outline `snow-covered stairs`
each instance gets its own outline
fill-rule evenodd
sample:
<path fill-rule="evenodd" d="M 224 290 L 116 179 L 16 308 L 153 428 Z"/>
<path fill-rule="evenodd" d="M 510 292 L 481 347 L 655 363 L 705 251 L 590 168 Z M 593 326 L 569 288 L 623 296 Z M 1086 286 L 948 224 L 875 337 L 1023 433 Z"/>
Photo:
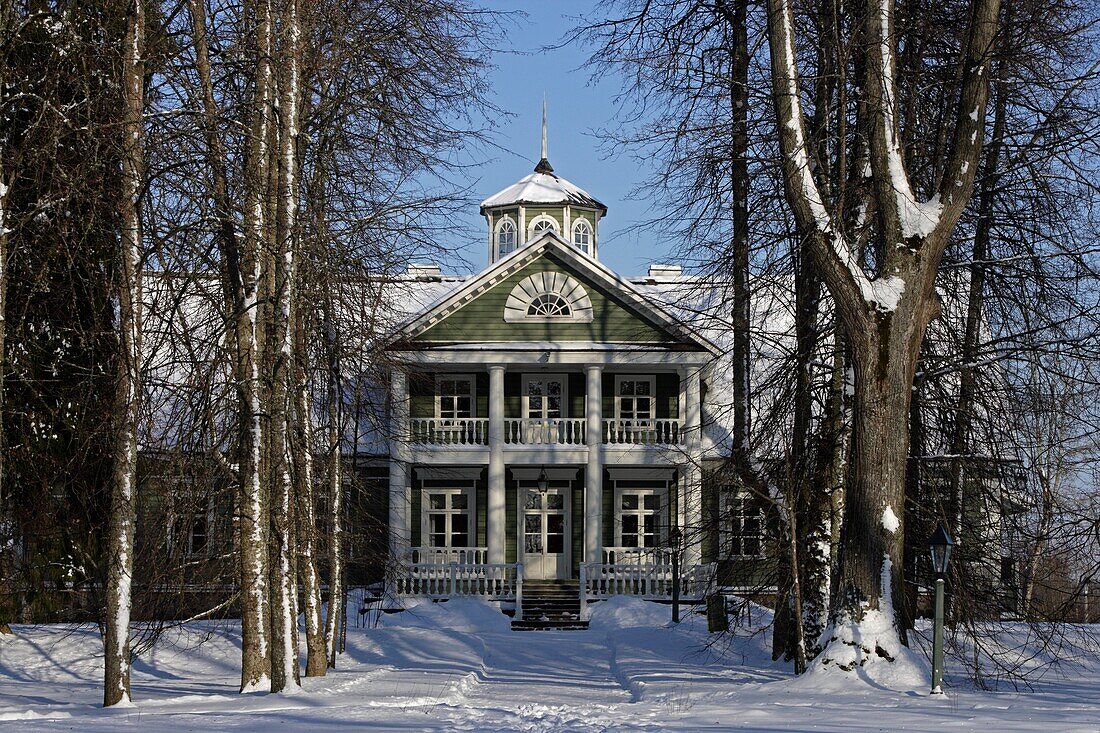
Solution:
<path fill-rule="evenodd" d="M 570 629 L 586 629 L 589 623 L 581 618 L 579 595 L 579 580 L 525 580 L 523 584 L 523 620 L 512 620 L 512 629 L 517 630 Z"/>

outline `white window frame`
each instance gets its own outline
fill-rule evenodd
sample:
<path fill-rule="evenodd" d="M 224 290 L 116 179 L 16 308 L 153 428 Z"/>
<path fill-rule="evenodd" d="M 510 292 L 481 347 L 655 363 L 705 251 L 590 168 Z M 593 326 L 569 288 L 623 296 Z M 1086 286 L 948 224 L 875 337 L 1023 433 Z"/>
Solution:
<path fill-rule="evenodd" d="M 635 425 L 652 423 L 656 418 L 657 403 L 655 390 L 656 380 L 654 375 L 636 375 L 624 374 L 615 376 L 614 408 L 616 421 L 620 423 L 627 421 Z M 622 401 L 621 386 L 623 381 L 644 382 L 649 384 L 649 395 L 645 396 L 649 398 L 650 410 L 650 418 L 640 418 L 636 417 L 637 409 L 634 410 L 635 416 L 628 418 L 622 417 Z M 635 400 L 635 406 L 638 395 L 628 395 Z"/>
<path fill-rule="evenodd" d="M 541 222 L 545 221 L 551 223 L 551 230 L 560 237 L 561 229 L 556 219 L 549 215 L 545 214 L 539 214 L 528 223 L 528 241 L 533 241 L 535 238 L 535 227 Z"/>
<path fill-rule="evenodd" d="M 476 376 L 471 373 L 436 373 L 435 378 L 435 387 L 434 396 L 436 419 L 452 421 L 471 419 L 477 417 L 477 385 Z M 443 397 L 441 383 L 445 380 L 468 380 L 470 384 L 470 416 L 443 416 L 442 401 Z M 448 397 L 456 397 L 460 395 L 448 395 Z M 457 408 L 453 411 L 457 413 Z"/>
<path fill-rule="evenodd" d="M 719 487 L 719 494 L 721 498 L 720 510 L 720 555 L 721 559 L 744 558 L 762 558 L 766 556 L 765 545 L 767 537 L 765 511 L 759 499 L 748 492 L 729 487 Z M 744 505 L 745 500 L 756 501 L 759 506 L 759 527 L 756 535 L 757 549 L 756 554 L 732 553 L 734 537 L 738 537 L 740 548 L 744 547 L 744 532 L 743 521 L 745 516 Z M 735 517 L 733 502 L 739 503 Z M 738 532 L 734 531 L 734 521 L 738 522 Z"/>
<path fill-rule="evenodd" d="M 656 550 L 667 545 L 668 525 L 668 499 L 669 495 L 668 482 L 664 482 L 664 487 L 642 488 L 623 488 L 615 481 L 614 493 L 615 521 L 615 541 L 617 547 L 627 548 L 623 540 L 623 517 L 628 514 L 639 517 L 638 534 L 639 542 L 644 535 L 644 515 L 651 514 L 656 515 L 656 529 L 655 546 L 646 548 L 644 544 L 629 546 L 643 552 Z M 623 509 L 623 498 L 627 495 L 639 496 L 638 509 Z M 646 496 L 657 496 L 657 506 L 654 510 L 644 509 Z"/>
<path fill-rule="evenodd" d="M 443 487 L 433 487 L 421 486 L 421 547 L 430 550 L 442 550 L 456 548 L 477 548 L 476 507 L 476 494 L 474 481 L 468 483 L 456 481 L 453 486 Z M 444 532 L 446 545 L 441 546 L 433 546 L 430 516 L 434 514 L 442 514 L 446 516 Z M 467 518 L 467 545 L 454 545 L 453 516 L 464 514 Z M 442 509 L 432 509 L 430 497 L 434 494 L 447 496 L 446 507 Z M 466 497 L 466 509 L 455 509 L 451 507 L 454 495 L 462 495 Z"/>
<path fill-rule="evenodd" d="M 512 253 L 520 248 L 520 227 L 510 215 L 504 215 L 496 224 L 494 232 L 494 245 L 498 259 Z M 500 238 L 501 231 L 506 223 L 509 223 L 513 226 L 514 240 L 512 248 L 506 252 L 502 250 Z"/>
<path fill-rule="evenodd" d="M 594 228 L 586 219 L 582 218 L 576 220 L 572 225 L 572 243 L 574 247 L 587 254 L 592 254 L 594 242 Z M 578 231 L 583 230 L 587 233 L 588 242 L 582 245 L 577 240 Z"/>
<path fill-rule="evenodd" d="M 568 376 L 563 373 L 524 373 L 522 379 L 522 418 L 527 419 L 547 420 L 560 419 L 566 419 L 568 411 Z M 531 380 L 543 380 L 544 383 L 554 379 L 560 380 L 562 385 L 561 400 L 561 417 L 545 417 L 534 418 L 530 417 L 530 399 L 529 387 Z M 544 402 L 543 413 L 548 411 L 546 402 Z M 549 394 L 543 394 L 543 399 L 548 398 Z"/>

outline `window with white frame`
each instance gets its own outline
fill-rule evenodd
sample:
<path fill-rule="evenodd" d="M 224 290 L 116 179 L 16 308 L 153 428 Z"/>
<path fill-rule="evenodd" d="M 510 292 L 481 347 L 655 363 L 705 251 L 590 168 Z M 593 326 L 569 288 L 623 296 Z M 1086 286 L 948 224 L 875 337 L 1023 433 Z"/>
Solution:
<path fill-rule="evenodd" d="M 592 234 L 592 227 L 586 220 L 580 219 L 573 225 L 573 244 L 579 249 L 587 254 L 591 254 Z"/>
<path fill-rule="evenodd" d="M 502 257 L 514 251 L 517 246 L 517 227 L 511 217 L 505 216 L 498 225 L 496 234 L 498 254 Z"/>
<path fill-rule="evenodd" d="M 435 377 L 437 382 L 436 397 L 436 417 L 445 420 L 452 420 L 474 417 L 476 391 L 474 375 L 462 374 L 439 374 Z"/>
<path fill-rule="evenodd" d="M 533 241 L 548 231 L 552 231 L 556 234 L 559 232 L 558 225 L 555 219 L 547 215 L 543 214 L 534 218 L 529 226 L 529 239 Z"/>
<path fill-rule="evenodd" d="M 427 546 L 434 548 L 464 548 L 472 546 L 472 490 L 467 488 L 425 488 L 423 492 L 423 531 Z"/>
<path fill-rule="evenodd" d="M 660 545 L 662 533 L 661 510 L 663 492 L 652 489 L 619 489 L 617 493 L 620 516 L 618 546 L 626 548 L 656 548 Z"/>
<path fill-rule="evenodd" d="M 630 423 L 651 421 L 654 417 L 654 383 L 654 377 L 628 376 L 616 376 L 615 415 L 617 420 Z"/>
<path fill-rule="evenodd" d="M 570 318 L 572 313 L 569 303 L 561 295 L 554 293 L 544 293 L 535 297 L 528 307 L 527 316 L 550 318 Z"/>
<path fill-rule="evenodd" d="M 761 557 L 764 552 L 765 527 L 763 503 L 757 498 L 745 493 L 729 490 L 724 492 L 722 524 L 723 530 L 722 554 L 728 557 Z"/>

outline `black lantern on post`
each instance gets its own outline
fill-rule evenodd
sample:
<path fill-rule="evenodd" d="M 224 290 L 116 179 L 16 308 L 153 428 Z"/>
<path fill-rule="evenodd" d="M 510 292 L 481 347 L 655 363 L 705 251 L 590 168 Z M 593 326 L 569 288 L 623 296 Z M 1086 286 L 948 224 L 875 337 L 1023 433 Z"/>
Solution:
<path fill-rule="evenodd" d="M 939 524 L 929 543 L 935 579 L 935 597 L 932 675 L 932 695 L 942 694 L 943 658 L 944 589 L 945 578 L 952 549 L 955 543 L 942 524 Z"/>
<path fill-rule="evenodd" d="M 672 619 L 674 623 L 680 623 L 680 618 L 679 600 L 680 592 L 680 553 L 682 541 L 682 534 L 679 526 L 674 526 L 671 530 L 669 536 L 669 541 L 672 553 Z"/>
<path fill-rule="evenodd" d="M 544 466 L 540 471 L 540 473 L 536 481 L 536 485 L 539 492 L 543 495 L 547 493 L 549 486 L 549 481 Z"/>

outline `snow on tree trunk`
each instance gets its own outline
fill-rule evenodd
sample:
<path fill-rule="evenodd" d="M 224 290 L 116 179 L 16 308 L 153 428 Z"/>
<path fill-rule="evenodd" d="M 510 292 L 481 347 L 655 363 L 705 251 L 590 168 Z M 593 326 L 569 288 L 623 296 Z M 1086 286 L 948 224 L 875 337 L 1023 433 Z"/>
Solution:
<path fill-rule="evenodd" d="M 298 526 L 298 570 L 303 592 L 307 652 L 306 675 L 312 677 L 326 675 L 328 659 L 322 615 L 321 583 L 318 568 L 317 540 L 318 536 L 314 485 L 312 403 L 309 385 L 309 366 L 307 336 L 312 330 L 304 308 L 299 308 L 295 324 L 296 347 L 293 391 L 294 401 L 294 434 L 293 449 L 295 472 L 295 490 Z M 298 304 L 305 302 L 300 294 L 297 299 Z"/>
<path fill-rule="evenodd" d="M 927 324 L 939 313 L 934 280 L 947 240 L 970 196 L 981 146 L 988 89 L 988 57 L 996 28 L 999 0 L 974 0 L 962 65 L 961 87 L 951 146 L 936 195 L 923 202 L 916 199 L 905 168 L 897 111 L 896 54 L 892 0 L 873 0 L 867 9 L 859 53 L 864 53 L 865 126 L 870 129 L 870 154 L 865 173 L 874 195 L 876 228 L 885 245 L 877 274 L 868 274 L 861 265 L 851 236 L 842 229 L 844 222 L 833 216 L 815 177 L 801 104 L 795 49 L 795 24 L 790 0 L 768 0 L 768 30 L 775 106 L 787 197 L 800 229 L 809 236 L 809 249 L 842 318 L 850 341 L 855 369 L 853 482 L 846 497 L 840 553 L 841 587 L 836 590 L 830 641 L 813 666 L 863 671 L 862 675 L 877 677 L 869 668 L 882 660 L 903 662 L 883 677 L 898 685 L 913 682 L 907 672 L 917 669 L 901 644 L 894 609 L 902 571 L 901 555 L 909 406 L 913 375 Z"/>
<path fill-rule="evenodd" d="M 330 516 L 329 551 L 329 594 L 328 611 L 325 627 L 325 637 L 328 653 L 328 666 L 335 669 L 338 655 L 341 651 L 340 637 L 345 611 L 345 600 L 343 554 L 343 531 L 344 497 L 342 467 L 342 382 L 336 329 L 332 319 L 334 309 L 330 295 L 325 298 L 325 340 L 329 365 L 329 379 L 327 400 L 328 458 L 327 474 Z"/>
<path fill-rule="evenodd" d="M 256 52 L 248 155 L 244 173 L 245 191 L 245 230 L 240 255 L 239 278 L 240 304 L 236 313 L 236 375 L 240 427 L 239 466 L 239 547 L 241 566 L 242 659 L 242 692 L 264 691 L 270 687 L 271 657 L 269 630 L 267 541 L 268 503 L 264 490 L 262 456 L 264 437 L 262 415 L 259 352 L 259 294 L 262 254 L 267 239 L 271 124 L 272 80 L 271 57 L 272 48 L 271 7 L 268 0 L 253 9 L 256 16 Z"/>
<path fill-rule="evenodd" d="M 119 206 L 120 231 L 115 292 L 119 346 L 116 389 L 117 393 L 112 429 L 113 467 L 107 557 L 104 680 L 104 707 L 130 703 L 130 656 L 129 639 L 135 520 L 135 486 L 137 470 L 137 425 L 141 387 L 142 248 L 140 202 L 143 185 L 142 118 L 144 103 L 144 0 L 133 0 L 126 11 L 126 32 L 123 42 L 122 96 L 124 121 L 120 128 L 122 173 Z"/>
<path fill-rule="evenodd" d="M 267 311 L 269 315 L 266 347 L 269 351 L 268 395 L 270 420 L 267 450 L 268 470 L 271 482 L 272 658 L 271 690 L 280 692 L 299 685 L 298 632 L 298 595 L 295 540 L 295 523 L 289 442 L 290 384 L 293 377 L 295 338 L 293 327 L 297 307 L 293 300 L 297 291 L 297 213 L 299 206 L 297 144 L 299 117 L 299 50 L 300 34 L 297 1 L 289 0 L 283 10 L 279 53 L 278 106 L 279 130 L 278 198 L 276 214 L 275 249 L 270 260 L 273 264 L 272 295 Z"/>

